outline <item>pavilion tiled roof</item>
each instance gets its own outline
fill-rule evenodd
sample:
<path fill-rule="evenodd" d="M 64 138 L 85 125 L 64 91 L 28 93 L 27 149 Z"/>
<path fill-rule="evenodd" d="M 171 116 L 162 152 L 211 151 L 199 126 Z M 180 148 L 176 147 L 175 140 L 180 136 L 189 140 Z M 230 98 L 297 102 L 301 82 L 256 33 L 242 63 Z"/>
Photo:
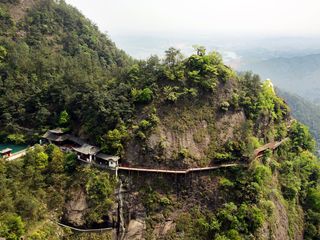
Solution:
<path fill-rule="evenodd" d="M 75 151 L 86 155 L 93 155 L 97 154 L 100 150 L 98 147 L 87 144 L 83 144 L 82 146 L 77 148 L 73 148 Z"/>

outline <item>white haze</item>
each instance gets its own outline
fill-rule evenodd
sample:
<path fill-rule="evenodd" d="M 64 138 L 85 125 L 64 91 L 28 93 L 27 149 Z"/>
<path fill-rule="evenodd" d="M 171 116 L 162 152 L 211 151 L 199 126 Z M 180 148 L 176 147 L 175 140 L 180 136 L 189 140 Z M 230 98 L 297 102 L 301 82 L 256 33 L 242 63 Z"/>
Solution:
<path fill-rule="evenodd" d="M 81 0 L 66 0 L 66 2 L 76 7 L 99 27 L 101 31 L 108 33 L 118 46 L 136 58 L 145 58 L 152 54 L 162 54 L 164 50 L 171 46 L 179 48 L 186 54 L 191 53 L 193 44 L 198 44 L 206 46 L 208 50 L 218 50 L 225 54 L 226 58 L 239 57 L 238 49 L 262 48 L 277 52 L 284 47 L 289 51 L 299 51 L 303 53 L 308 50 L 320 49 L 320 17 L 318 13 L 320 6 L 320 0 L 191 0 Z"/>

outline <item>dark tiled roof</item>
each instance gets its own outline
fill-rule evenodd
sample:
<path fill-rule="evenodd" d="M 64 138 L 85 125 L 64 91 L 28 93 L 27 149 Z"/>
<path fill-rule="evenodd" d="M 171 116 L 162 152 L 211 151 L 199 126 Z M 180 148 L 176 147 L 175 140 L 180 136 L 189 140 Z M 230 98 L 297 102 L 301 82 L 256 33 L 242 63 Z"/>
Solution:
<path fill-rule="evenodd" d="M 73 148 L 75 151 L 86 155 L 94 155 L 101 150 L 97 147 L 87 144 L 83 144 L 82 146 L 77 148 Z"/>
<path fill-rule="evenodd" d="M 81 139 L 70 134 L 67 134 L 67 139 L 79 145 L 84 145 L 85 143 L 85 141 Z"/>
<path fill-rule="evenodd" d="M 56 132 L 56 130 L 48 130 L 42 137 L 49 140 L 57 142 L 62 142 L 68 140 L 69 140 L 79 145 L 82 145 L 86 142 L 81 139 L 70 134 L 66 134 L 60 135 L 60 133 L 61 132 L 57 131 L 58 133 L 54 133 Z"/>
<path fill-rule="evenodd" d="M 52 141 L 61 142 L 65 141 L 66 139 L 67 141 L 67 135 L 57 135 L 53 133 L 50 130 L 46 132 L 42 137 Z"/>

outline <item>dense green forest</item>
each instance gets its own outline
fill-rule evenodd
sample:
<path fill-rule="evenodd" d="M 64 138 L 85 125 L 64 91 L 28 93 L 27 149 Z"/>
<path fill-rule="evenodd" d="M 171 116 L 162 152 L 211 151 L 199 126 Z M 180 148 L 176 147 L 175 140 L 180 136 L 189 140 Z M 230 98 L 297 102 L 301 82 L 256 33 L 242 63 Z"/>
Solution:
<path fill-rule="evenodd" d="M 114 126 L 119 118 L 127 119 L 132 110 L 130 103 L 126 97 L 130 91 L 127 85 L 119 82 L 121 78 L 117 76 L 125 71 L 125 66 L 129 66 L 132 61 L 123 51 L 117 49 L 108 37 L 100 33 L 96 27 L 75 9 L 62 2 L 58 4 L 52 1 L 37 1 L 36 6 L 29 11 L 24 19 L 18 22 L 14 22 L 9 15 L 9 10 L 13 5 L 1 4 L 0 19 L 1 23 L 0 52 L 0 74 L 1 78 L 0 91 L 0 103 L 2 134 L 15 133 L 22 127 L 35 130 L 35 133 L 40 133 L 49 126 L 57 126 L 60 112 L 66 111 L 70 116 L 74 128 L 82 132 L 86 136 L 91 137 L 101 133 Z M 97 128 L 100 122 L 104 123 Z"/>
<path fill-rule="evenodd" d="M 67 229 L 60 228 L 56 223 L 62 221 L 69 223 L 70 204 L 83 202 L 84 208 L 78 226 L 88 228 L 104 225 L 118 220 L 111 212 L 117 212 L 115 196 L 121 181 L 127 190 L 124 194 L 125 227 L 129 229 L 130 222 L 137 220 L 143 222 L 142 233 L 137 239 L 209 239 L 225 240 L 252 239 L 320 239 L 320 165 L 314 154 L 315 142 L 306 127 L 291 118 L 289 109 L 285 102 L 277 96 L 270 82 L 261 82 L 259 76 L 249 72 L 237 74 L 223 63 L 221 55 L 216 52 L 207 52 L 202 46 L 195 46 L 194 54 L 184 57 L 178 49 L 171 48 L 166 51 L 163 59 L 153 56 L 146 60 L 134 60 L 117 48 L 113 42 L 79 12 L 62 1 L 41 0 L 37 1 L 23 1 L 31 4 L 28 10 L 16 13 L 22 1 L 0 1 L 0 142 L 21 143 L 34 143 L 49 128 L 60 127 L 68 129 L 80 137 L 100 146 L 105 153 L 120 155 L 124 163 L 140 166 L 182 169 L 230 163 L 237 163 L 235 167 L 177 180 L 164 175 L 148 176 L 128 176 L 124 174 L 118 178 L 107 171 L 79 163 L 73 154 L 62 152 L 56 145 L 36 146 L 21 159 L 11 162 L 0 159 L 0 237 L 15 240 L 25 235 L 26 239 L 109 239 L 111 234 L 77 234 Z M 254 150 L 265 144 L 282 140 L 283 144 L 275 151 L 268 150 L 259 158 L 252 159 Z M 167 231 L 163 230 L 168 222 L 172 222 Z"/>
<path fill-rule="evenodd" d="M 94 223 L 102 222 L 112 205 L 114 200 L 113 192 L 116 183 L 116 179 L 107 173 L 88 167 L 78 167 L 74 154 L 64 154 L 57 146 L 51 145 L 45 148 L 37 145 L 34 150 L 29 151 L 22 161 L 18 161 L 7 163 L 0 159 L 0 190 L 1 194 L 0 207 L 1 211 L 0 216 L 0 236 L 10 239 L 20 239 L 21 235 L 28 236 L 28 239 L 60 239 L 64 236 L 67 240 L 75 237 L 72 233 L 59 228 L 57 223 L 63 217 L 61 214 L 64 210 L 64 203 L 76 193 L 67 189 L 75 189 L 82 187 L 86 189 L 89 208 L 86 214 L 87 226 L 89 227 Z"/>

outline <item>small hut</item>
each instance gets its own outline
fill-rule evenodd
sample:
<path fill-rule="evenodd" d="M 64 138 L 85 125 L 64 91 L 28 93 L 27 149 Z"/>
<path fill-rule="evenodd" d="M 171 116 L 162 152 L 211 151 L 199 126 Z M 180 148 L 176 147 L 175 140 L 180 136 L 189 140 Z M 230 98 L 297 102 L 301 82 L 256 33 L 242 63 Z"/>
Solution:
<path fill-rule="evenodd" d="M 101 153 L 98 153 L 96 156 L 96 161 L 98 164 L 102 164 L 109 168 L 114 169 L 118 167 L 118 162 L 120 158 L 121 157 L 109 155 Z"/>
<path fill-rule="evenodd" d="M 77 154 L 77 158 L 82 161 L 90 163 L 94 160 L 95 160 L 96 156 L 96 155 L 100 150 L 99 148 L 88 144 L 83 144 L 82 146 L 74 148 L 73 149 Z"/>

